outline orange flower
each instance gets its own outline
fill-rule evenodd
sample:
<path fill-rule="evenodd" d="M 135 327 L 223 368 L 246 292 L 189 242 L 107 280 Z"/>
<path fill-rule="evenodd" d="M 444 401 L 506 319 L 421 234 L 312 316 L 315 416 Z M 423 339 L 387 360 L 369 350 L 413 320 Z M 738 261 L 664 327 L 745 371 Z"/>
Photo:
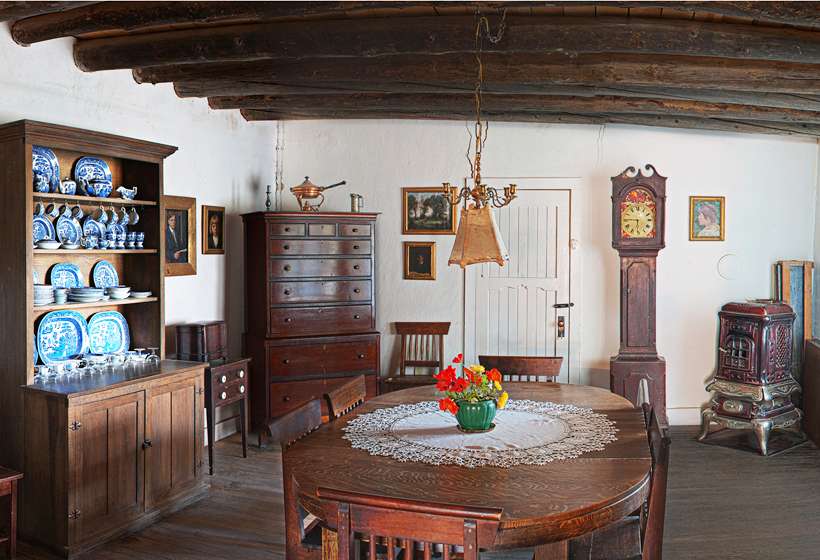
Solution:
<path fill-rule="evenodd" d="M 449 412 L 455 415 L 458 411 L 458 405 L 452 399 L 448 398 L 443 399 L 439 400 L 439 404 L 440 410 Z"/>
<path fill-rule="evenodd" d="M 469 384 L 467 380 L 459 377 L 455 379 L 451 385 L 449 390 L 453 392 L 462 392 L 468 388 Z"/>
<path fill-rule="evenodd" d="M 502 378 L 500 371 L 495 368 L 493 368 L 486 374 L 489 381 L 496 382 L 500 382 Z"/>

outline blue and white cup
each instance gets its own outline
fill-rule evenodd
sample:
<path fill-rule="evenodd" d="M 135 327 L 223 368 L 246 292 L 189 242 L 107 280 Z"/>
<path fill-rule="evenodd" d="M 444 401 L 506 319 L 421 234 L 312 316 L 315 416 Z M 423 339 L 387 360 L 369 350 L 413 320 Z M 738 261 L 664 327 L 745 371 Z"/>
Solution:
<path fill-rule="evenodd" d="M 125 247 L 126 239 L 126 235 L 125 233 L 121 233 L 116 235 L 117 241 L 117 248 L 122 249 L 126 248 Z"/>

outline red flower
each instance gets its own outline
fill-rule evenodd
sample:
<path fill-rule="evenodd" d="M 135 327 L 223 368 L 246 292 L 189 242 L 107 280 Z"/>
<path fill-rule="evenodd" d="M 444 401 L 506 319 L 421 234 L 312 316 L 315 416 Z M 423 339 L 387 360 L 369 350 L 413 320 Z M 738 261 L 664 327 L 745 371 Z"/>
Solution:
<path fill-rule="evenodd" d="M 458 411 L 458 406 L 452 399 L 448 398 L 443 399 L 439 400 L 439 404 L 440 410 L 449 412 L 455 415 Z"/>
<path fill-rule="evenodd" d="M 456 371 L 452 366 L 448 366 L 448 367 L 434 375 L 434 377 L 437 381 L 436 388 L 440 391 L 447 391 L 454 381 L 456 377 Z"/>
<path fill-rule="evenodd" d="M 500 371 L 495 368 L 493 368 L 486 374 L 489 381 L 493 382 L 498 381 L 500 382 L 502 378 Z"/>
<path fill-rule="evenodd" d="M 463 354 L 459 353 L 453 360 L 453 363 L 461 363 L 463 360 Z"/>
<path fill-rule="evenodd" d="M 466 379 L 459 377 L 454 380 L 449 390 L 453 392 L 462 392 L 468 388 L 469 384 Z"/>

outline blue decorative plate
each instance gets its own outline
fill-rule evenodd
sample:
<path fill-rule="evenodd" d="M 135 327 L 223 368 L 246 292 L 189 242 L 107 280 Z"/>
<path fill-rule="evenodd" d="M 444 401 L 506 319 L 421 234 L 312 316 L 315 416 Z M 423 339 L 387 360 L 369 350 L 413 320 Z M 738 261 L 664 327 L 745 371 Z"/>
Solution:
<path fill-rule="evenodd" d="M 91 237 L 97 237 L 100 239 L 105 239 L 106 230 L 105 226 L 100 222 L 89 216 L 85 218 L 83 225 L 83 235 Z"/>
<path fill-rule="evenodd" d="M 42 176 L 46 178 L 50 188 L 50 192 L 58 192 L 60 184 L 60 170 L 57 158 L 52 150 L 39 146 L 32 146 L 32 168 L 34 176 L 35 187 L 37 183 L 37 176 Z"/>
<path fill-rule="evenodd" d="M 92 271 L 92 277 L 93 283 L 96 288 L 106 288 L 119 285 L 119 279 L 117 271 L 109 261 L 101 260 L 96 263 Z"/>
<path fill-rule="evenodd" d="M 56 239 L 56 235 L 54 226 L 49 219 L 41 215 L 35 215 L 33 219 L 33 242 L 36 243 L 37 241 L 45 239 L 52 240 Z"/>
<path fill-rule="evenodd" d="M 79 244 L 83 235 L 83 230 L 78 220 L 72 217 L 66 217 L 65 215 L 61 215 L 57 220 L 56 229 L 57 239 L 63 243 Z"/>
<path fill-rule="evenodd" d="M 55 287 L 69 288 L 82 287 L 84 286 L 81 273 L 77 265 L 70 263 L 56 263 L 51 269 L 49 276 L 50 284 Z"/>
<path fill-rule="evenodd" d="M 74 170 L 74 178 L 78 185 L 82 184 L 82 180 L 93 181 L 103 181 L 112 182 L 112 175 L 108 164 L 102 159 L 95 157 L 86 156 L 81 158 L 75 163 Z"/>
<path fill-rule="evenodd" d="M 47 313 L 40 321 L 37 331 L 37 349 L 40 359 L 47 365 L 52 363 L 75 358 L 82 355 L 88 350 L 89 338 L 86 321 L 80 313 L 72 310 L 61 310 Z"/>
<path fill-rule="evenodd" d="M 88 322 L 88 332 L 90 340 L 89 351 L 95 354 L 106 354 L 124 352 L 130 348 L 130 334 L 128 325 L 123 315 L 116 311 L 104 311 L 92 315 Z"/>

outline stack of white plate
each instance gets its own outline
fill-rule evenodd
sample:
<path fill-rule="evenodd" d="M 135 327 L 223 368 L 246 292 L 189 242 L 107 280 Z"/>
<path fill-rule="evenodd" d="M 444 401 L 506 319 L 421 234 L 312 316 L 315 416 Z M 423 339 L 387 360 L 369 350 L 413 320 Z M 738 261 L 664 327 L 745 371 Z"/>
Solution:
<path fill-rule="evenodd" d="M 128 298 L 131 292 L 131 288 L 128 286 L 111 286 L 106 288 L 106 292 L 110 297 L 110 298 L 115 300 L 124 299 Z"/>
<path fill-rule="evenodd" d="M 104 289 L 100 288 L 82 287 L 78 288 L 69 288 L 68 300 L 72 302 L 81 303 L 87 303 L 96 302 L 104 299 Z"/>
<path fill-rule="evenodd" d="M 54 295 L 54 289 L 52 285 L 34 284 L 34 305 L 37 306 L 52 304 L 55 300 Z"/>
<path fill-rule="evenodd" d="M 153 292 L 147 291 L 132 291 L 130 295 L 131 295 L 132 298 L 139 298 L 137 299 L 147 298 L 151 296 Z"/>

